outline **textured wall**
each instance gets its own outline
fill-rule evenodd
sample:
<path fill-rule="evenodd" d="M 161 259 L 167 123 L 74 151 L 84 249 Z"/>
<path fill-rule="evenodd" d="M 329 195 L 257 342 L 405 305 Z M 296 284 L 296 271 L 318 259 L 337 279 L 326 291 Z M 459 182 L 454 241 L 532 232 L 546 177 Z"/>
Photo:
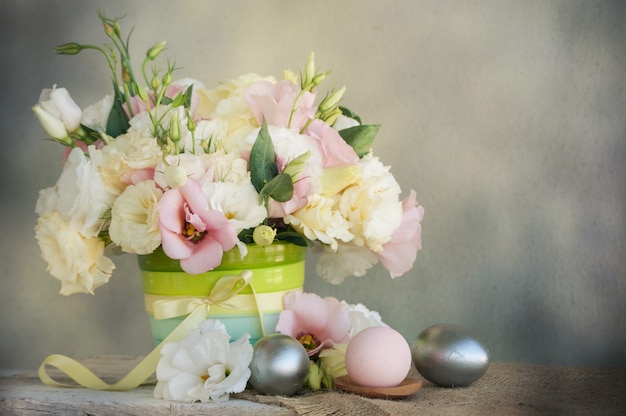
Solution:
<path fill-rule="evenodd" d="M 60 296 L 58 282 L 47 274 L 33 235 L 37 191 L 54 183 L 60 171 L 61 147 L 46 140 L 31 111 L 41 89 L 56 84 L 68 88 L 80 106 L 90 105 L 110 90 L 108 71 L 102 58 L 93 52 L 74 57 L 54 56 L 52 46 L 71 41 L 101 44 L 104 40 L 95 9 L 102 8 L 110 16 L 126 15 L 124 27 L 136 26 L 132 43 L 139 55 L 156 40 L 169 40 L 169 52 L 186 74 L 212 85 L 245 72 L 281 75 L 284 68 L 300 69 L 312 49 L 321 69 L 334 69 L 326 87 L 347 85 L 345 103 L 369 123 L 383 123 L 374 151 L 391 168 L 406 194 L 412 187 L 427 211 L 423 224 L 424 247 L 411 273 L 392 281 L 381 267 L 336 287 L 325 283 L 309 267 L 307 290 L 367 305 L 412 341 L 421 330 L 437 322 L 454 322 L 472 329 L 489 345 L 494 359 L 546 363 L 626 365 L 626 226 L 625 49 L 625 6 L 621 1 L 313 1 L 178 1 L 9 1 L 0 5 L 2 70 L 1 152 L 0 281 L 0 367 L 34 367 L 50 352 L 79 357 L 95 354 L 145 354 L 152 346 L 135 259 L 131 255 L 114 259 L 118 267 L 110 283 L 98 289 L 95 295 Z"/>

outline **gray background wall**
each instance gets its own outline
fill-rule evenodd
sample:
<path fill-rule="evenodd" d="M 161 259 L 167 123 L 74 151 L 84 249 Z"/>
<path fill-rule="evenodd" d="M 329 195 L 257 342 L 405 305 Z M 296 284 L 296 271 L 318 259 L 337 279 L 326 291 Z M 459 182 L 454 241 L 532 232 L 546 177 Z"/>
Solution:
<path fill-rule="evenodd" d="M 7 1 L 0 5 L 2 71 L 1 118 L 0 305 L 0 368 L 34 368 L 49 353 L 64 353 L 79 358 L 94 354 L 146 354 L 152 345 L 134 256 L 115 258 L 118 268 L 110 282 L 91 295 L 60 296 L 58 282 L 46 274 L 34 237 L 34 207 L 39 189 L 52 185 L 60 172 L 61 147 L 45 139 L 31 111 L 41 89 L 56 84 L 67 88 L 83 108 L 109 92 L 109 74 L 102 58 L 93 52 L 74 57 L 54 56 L 52 46 L 71 41 L 99 44 L 105 41 L 95 10 L 101 8 L 111 17 L 124 15 L 123 28 L 135 27 L 132 43 L 137 58 L 154 42 L 165 39 L 182 72 L 212 85 L 245 72 L 280 76 L 285 68 L 300 69 L 312 49 L 321 68 L 334 70 L 325 86 L 348 86 L 344 102 L 368 122 L 383 124 L 374 151 L 393 171 L 406 194 L 413 187 L 427 212 L 423 224 L 423 249 L 412 272 L 392 282 L 381 267 L 337 287 L 324 283 L 309 266 L 306 290 L 369 306 L 412 342 L 421 330 L 438 322 L 454 322 L 473 330 L 489 346 L 494 360 L 562 364 L 626 365 L 626 221 L 625 56 L 625 7 L 622 1 L 305 1 Z"/>

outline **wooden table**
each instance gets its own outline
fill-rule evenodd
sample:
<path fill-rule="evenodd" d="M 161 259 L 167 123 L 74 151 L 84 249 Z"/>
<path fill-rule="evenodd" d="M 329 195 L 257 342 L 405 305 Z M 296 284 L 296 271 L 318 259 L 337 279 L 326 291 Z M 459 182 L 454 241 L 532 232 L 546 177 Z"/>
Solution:
<path fill-rule="evenodd" d="M 412 397 L 400 400 L 370 399 L 339 391 L 309 392 L 292 397 L 261 396 L 250 390 L 234 395 L 225 403 L 198 403 L 190 404 L 157 400 L 152 397 L 153 386 L 143 386 L 129 392 L 115 392 L 93 391 L 80 388 L 55 388 L 44 385 L 33 372 L 0 378 L 0 415 L 62 414 L 67 415 L 193 415 L 200 414 L 245 416 L 250 415 L 373 415 L 598 415 L 626 415 L 626 368 L 545 366 L 515 363 L 492 363 L 487 373 L 473 385 L 463 388 L 441 388 L 424 381 L 424 387 Z M 114 382 L 130 369 L 137 358 L 125 357 L 95 357 L 83 361 L 88 367 L 108 381 Z M 411 376 L 420 377 L 417 373 L 412 372 Z"/>

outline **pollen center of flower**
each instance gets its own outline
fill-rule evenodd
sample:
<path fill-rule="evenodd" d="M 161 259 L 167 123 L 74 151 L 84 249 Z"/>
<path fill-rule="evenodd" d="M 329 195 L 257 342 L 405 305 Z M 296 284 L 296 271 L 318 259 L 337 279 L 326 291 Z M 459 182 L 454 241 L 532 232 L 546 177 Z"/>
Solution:
<path fill-rule="evenodd" d="M 309 351 L 313 350 L 318 347 L 319 344 L 312 334 L 304 334 L 299 337 L 298 340 L 305 348 L 308 352 Z"/>
<path fill-rule="evenodd" d="M 202 232 L 197 230 L 191 223 L 187 222 L 185 222 L 184 228 L 182 231 L 182 235 L 186 237 L 189 240 L 195 243 L 199 241 L 203 238 L 206 233 L 207 232 Z"/>

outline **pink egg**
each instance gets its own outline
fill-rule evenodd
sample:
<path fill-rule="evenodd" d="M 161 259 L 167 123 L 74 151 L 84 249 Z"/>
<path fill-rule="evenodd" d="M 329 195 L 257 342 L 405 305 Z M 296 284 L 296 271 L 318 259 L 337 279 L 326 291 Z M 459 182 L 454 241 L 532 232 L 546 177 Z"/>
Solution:
<path fill-rule="evenodd" d="M 359 385 L 369 387 L 394 387 L 400 384 L 407 376 L 412 364 L 411 350 L 409 344 L 401 334 L 392 328 L 381 326 L 367 328 L 356 334 L 350 341 L 347 347 L 345 357 L 345 364 L 348 375 L 353 382 Z"/>

